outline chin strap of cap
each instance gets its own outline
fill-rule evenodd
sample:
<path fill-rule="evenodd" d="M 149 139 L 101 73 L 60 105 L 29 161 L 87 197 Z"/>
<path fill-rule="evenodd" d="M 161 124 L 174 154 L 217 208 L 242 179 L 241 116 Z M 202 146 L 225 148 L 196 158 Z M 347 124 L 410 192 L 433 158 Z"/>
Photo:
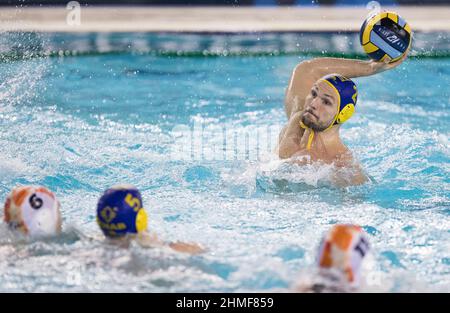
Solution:
<path fill-rule="evenodd" d="M 311 150 L 312 141 L 313 141 L 315 135 L 315 131 L 311 128 L 306 126 L 301 120 L 300 123 L 300 127 L 303 129 L 311 131 L 308 137 L 308 140 L 306 148 L 307 150 Z M 337 113 L 330 125 L 324 130 L 322 131 L 324 132 L 328 130 L 333 126 L 335 125 L 335 122 L 337 118 L 338 114 Z"/>
<path fill-rule="evenodd" d="M 310 150 L 311 148 L 312 142 L 315 134 L 314 130 L 313 130 L 305 125 L 301 120 L 300 122 L 300 127 L 306 130 L 309 130 L 310 132 L 308 139 L 307 146 L 307 150 Z"/>

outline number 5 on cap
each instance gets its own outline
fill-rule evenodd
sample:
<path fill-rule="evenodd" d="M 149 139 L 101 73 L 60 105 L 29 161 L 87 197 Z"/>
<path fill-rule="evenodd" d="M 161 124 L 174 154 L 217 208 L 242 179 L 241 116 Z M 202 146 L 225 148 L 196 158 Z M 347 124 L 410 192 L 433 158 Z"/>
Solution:
<path fill-rule="evenodd" d="M 135 197 L 130 193 L 129 192 L 125 198 L 125 201 L 131 208 L 132 206 L 135 212 L 138 212 L 141 207 L 141 204 L 139 199 Z"/>

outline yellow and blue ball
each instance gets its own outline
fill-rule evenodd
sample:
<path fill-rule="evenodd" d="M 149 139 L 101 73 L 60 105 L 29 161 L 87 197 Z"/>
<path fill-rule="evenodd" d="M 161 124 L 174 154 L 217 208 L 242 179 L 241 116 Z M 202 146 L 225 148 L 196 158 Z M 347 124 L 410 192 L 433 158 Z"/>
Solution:
<path fill-rule="evenodd" d="M 105 191 L 99 200 L 97 206 L 97 222 L 104 235 L 111 238 L 120 237 L 129 234 L 137 234 L 147 230 L 147 215 L 145 210 L 142 205 L 142 198 L 138 189 L 130 185 L 116 185 Z"/>
<path fill-rule="evenodd" d="M 412 38 L 410 25 L 396 13 L 392 12 L 382 12 L 368 17 L 364 22 L 360 31 L 360 42 L 364 50 L 371 59 L 378 61 L 385 61 L 386 59 L 392 62 L 399 60 L 408 50 L 411 44 Z"/>

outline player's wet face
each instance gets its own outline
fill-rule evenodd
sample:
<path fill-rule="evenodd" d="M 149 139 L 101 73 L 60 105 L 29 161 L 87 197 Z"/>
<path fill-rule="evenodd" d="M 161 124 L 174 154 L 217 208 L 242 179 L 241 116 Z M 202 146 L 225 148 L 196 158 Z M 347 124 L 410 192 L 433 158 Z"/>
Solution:
<path fill-rule="evenodd" d="M 331 86 L 326 81 L 318 81 L 313 86 L 305 102 L 305 107 L 301 117 L 302 122 L 308 127 L 317 132 L 323 131 L 328 128 L 333 121 L 336 115 L 338 103 L 338 96 Z"/>

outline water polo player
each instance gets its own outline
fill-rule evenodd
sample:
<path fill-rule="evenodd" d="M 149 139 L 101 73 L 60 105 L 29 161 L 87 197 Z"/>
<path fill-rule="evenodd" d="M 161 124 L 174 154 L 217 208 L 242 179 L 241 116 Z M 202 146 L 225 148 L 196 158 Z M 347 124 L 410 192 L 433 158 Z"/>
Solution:
<path fill-rule="evenodd" d="M 176 251 L 185 253 L 194 254 L 203 252 L 203 250 L 199 245 L 192 243 L 175 242 L 167 243 L 162 241 L 153 233 L 149 233 L 147 229 L 147 214 L 142 205 L 143 204 L 141 195 L 138 189 L 130 185 L 118 185 L 112 187 L 104 192 L 98 202 L 97 209 L 97 222 L 104 235 L 113 242 L 127 245 L 132 240 L 136 240 L 141 246 L 148 247 L 157 247 L 168 246 Z"/>
<path fill-rule="evenodd" d="M 369 250 L 369 242 L 364 231 L 360 226 L 348 224 L 335 224 L 324 236 L 319 247 L 317 258 L 316 271 L 312 277 L 302 277 L 295 287 L 295 290 L 301 292 L 313 292 L 317 293 L 326 292 L 352 292 L 356 291 L 360 288 L 362 279 L 362 268 L 363 262 Z"/>
<path fill-rule="evenodd" d="M 51 191 L 44 187 L 40 186 L 21 186 L 13 189 L 6 199 L 4 206 L 4 220 L 10 228 L 30 237 L 39 237 L 54 236 L 60 234 L 62 222 L 60 210 L 60 204 L 55 195 Z"/>
<path fill-rule="evenodd" d="M 352 175 L 344 179 L 336 178 L 336 182 L 341 185 L 354 184 L 362 184 L 367 180 L 358 164 L 354 161 L 351 153 L 342 141 L 339 135 L 340 125 L 349 119 L 354 112 L 357 101 L 357 88 L 355 84 L 350 78 L 372 75 L 395 67 L 402 63 L 407 56 L 406 52 L 402 58 L 392 63 L 377 61 L 367 61 L 333 58 L 318 58 L 303 62 L 297 65 L 292 74 L 285 97 L 285 109 L 288 119 L 287 123 L 280 133 L 278 151 L 279 157 L 283 159 L 291 158 L 295 163 L 303 164 L 310 162 L 321 161 L 329 164 L 333 163 L 338 167 L 344 167 L 352 169 Z"/>

